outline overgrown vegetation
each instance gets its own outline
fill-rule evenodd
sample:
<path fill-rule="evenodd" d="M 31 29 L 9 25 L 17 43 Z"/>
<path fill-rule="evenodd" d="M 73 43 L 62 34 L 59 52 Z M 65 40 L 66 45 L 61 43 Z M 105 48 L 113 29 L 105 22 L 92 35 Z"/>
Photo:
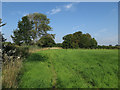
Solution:
<path fill-rule="evenodd" d="M 22 60 L 18 58 L 14 59 L 16 58 L 11 58 L 7 56 L 4 56 L 5 61 L 3 62 L 2 69 L 2 87 L 5 88 L 18 88 L 18 80 L 17 79 L 22 66 Z"/>
<path fill-rule="evenodd" d="M 22 60 L 26 57 L 28 56 L 28 51 L 29 51 L 28 47 L 21 46 L 21 47 L 14 44 L 10 42 L 4 42 L 7 40 L 2 36 L 4 35 L 0 33 L 1 35 L 0 37 L 2 37 L 1 40 L 2 42 L 0 44 L 1 46 L 0 51 L 1 49 L 0 53 L 2 53 L 2 56 L 1 57 L 3 62 L 2 65 L 2 72 L 1 70 L 2 74 L 2 87 L 5 88 L 17 88 L 18 86 L 18 82 L 17 80 L 19 72 L 22 66 Z M 0 25 L 2 26 L 6 25 L 4 24 Z"/>
<path fill-rule="evenodd" d="M 24 58 L 28 56 L 28 49 L 27 47 L 19 46 L 12 45 L 11 43 L 3 43 L 3 47 L 2 51 L 3 49 L 2 53 L 3 51 L 2 55 L 3 59 L 2 70 L 2 84 L 3 88 L 17 88 L 18 86 L 18 81 L 17 79 L 22 66 L 22 62 Z"/>
<path fill-rule="evenodd" d="M 26 46 L 18 46 L 13 44 L 9 42 L 4 42 L 3 44 L 2 42 L 2 47 L 3 57 L 3 61 L 5 61 L 4 56 L 5 55 L 10 56 L 8 57 L 19 58 L 17 57 L 21 58 L 24 58 L 28 56 L 29 48 Z"/>

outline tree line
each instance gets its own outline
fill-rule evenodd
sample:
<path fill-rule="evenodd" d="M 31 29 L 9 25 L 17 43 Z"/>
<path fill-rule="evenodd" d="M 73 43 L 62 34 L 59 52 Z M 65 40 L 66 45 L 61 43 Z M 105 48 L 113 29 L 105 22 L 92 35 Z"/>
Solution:
<path fill-rule="evenodd" d="M 65 35 L 63 38 L 64 41 L 61 43 L 55 43 L 54 38 L 55 40 L 55 34 L 51 34 L 47 32 L 50 31 L 52 31 L 52 27 L 48 24 L 50 24 L 50 19 L 45 15 L 41 13 L 31 13 L 33 14 L 29 14 L 23 17 L 22 17 L 21 21 L 18 21 L 18 27 L 13 31 L 13 35 L 11 35 L 11 37 L 15 45 L 20 45 L 18 46 L 25 45 L 38 45 L 40 47 L 61 47 L 66 49 L 69 48 L 92 48 L 90 49 L 95 48 L 97 48 L 102 49 L 100 48 L 112 49 L 116 48 L 119 46 L 112 47 L 114 46 L 104 46 L 104 45 L 102 46 L 98 45 L 97 40 L 96 42 L 95 38 L 91 37 L 91 35 L 89 33 L 83 34 L 82 31 L 79 31 L 72 34 Z M 4 26 L 6 24 L 3 24 L 0 26 Z M 1 23 L 1 18 L 0 21 Z"/>

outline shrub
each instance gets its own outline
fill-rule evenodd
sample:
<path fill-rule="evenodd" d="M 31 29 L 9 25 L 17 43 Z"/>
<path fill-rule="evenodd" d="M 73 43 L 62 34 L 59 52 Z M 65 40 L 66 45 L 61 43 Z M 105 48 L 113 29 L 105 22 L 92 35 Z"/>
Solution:
<path fill-rule="evenodd" d="M 27 57 L 29 53 L 27 52 L 29 52 L 29 48 L 26 46 L 18 46 L 13 44 L 9 42 L 4 42 L 2 46 L 3 47 L 2 50 L 3 55 L 2 53 L 3 62 L 2 67 L 3 68 L 2 71 L 2 82 L 3 88 L 17 88 L 18 83 L 17 78 L 19 73 L 22 66 L 22 58 L 23 58 Z"/>
<path fill-rule="evenodd" d="M 103 46 L 98 45 L 97 48 L 100 49 L 119 49 L 119 47 L 118 46 L 114 46 L 108 45 L 110 46 L 101 45 Z"/>
<path fill-rule="evenodd" d="M 10 59 L 10 57 L 17 58 L 24 58 L 28 56 L 29 52 L 29 48 L 26 46 L 18 46 L 13 44 L 9 42 L 4 42 L 2 46 L 4 47 L 2 49 L 3 61 L 5 61 L 5 55 L 9 57 Z"/>

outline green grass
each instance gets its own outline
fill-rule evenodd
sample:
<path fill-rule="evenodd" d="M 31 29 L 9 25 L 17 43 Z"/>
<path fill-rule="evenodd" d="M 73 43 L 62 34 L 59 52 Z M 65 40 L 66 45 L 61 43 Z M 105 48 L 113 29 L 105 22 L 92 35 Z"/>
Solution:
<path fill-rule="evenodd" d="M 20 80 L 19 87 L 24 88 L 50 88 L 54 87 L 59 88 L 117 88 L 118 86 L 118 79 L 117 75 L 118 71 L 118 50 L 114 50 L 100 49 L 101 50 L 95 49 L 70 49 L 64 50 L 66 49 L 62 49 L 60 50 L 47 50 L 41 51 L 31 54 L 31 55 L 24 63 L 22 71 L 24 73 L 20 76 Z"/>

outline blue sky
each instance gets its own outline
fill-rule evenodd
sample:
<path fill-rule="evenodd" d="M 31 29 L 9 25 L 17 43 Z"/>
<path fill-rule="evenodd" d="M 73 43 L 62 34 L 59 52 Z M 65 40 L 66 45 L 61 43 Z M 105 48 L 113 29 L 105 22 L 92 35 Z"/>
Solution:
<path fill-rule="evenodd" d="M 47 15 L 50 20 L 50 24 L 49 25 L 54 29 L 50 33 L 56 34 L 56 39 L 54 40 L 58 43 L 63 41 L 62 38 L 64 35 L 76 32 L 77 31 L 81 31 L 84 33 L 88 33 L 98 41 L 98 44 L 103 45 L 107 45 L 111 44 L 114 45 L 118 44 L 118 3 L 116 2 L 78 2 L 74 3 L 70 2 L 34 2 L 36 3 L 30 2 L 7 2 L 3 2 L 2 5 L 2 16 L 3 22 L 5 22 L 8 24 L 2 28 L 2 31 L 5 35 L 8 41 L 12 41 L 11 37 L 10 36 L 17 27 L 17 24 L 20 19 L 25 15 L 36 12 L 42 13 Z"/>

